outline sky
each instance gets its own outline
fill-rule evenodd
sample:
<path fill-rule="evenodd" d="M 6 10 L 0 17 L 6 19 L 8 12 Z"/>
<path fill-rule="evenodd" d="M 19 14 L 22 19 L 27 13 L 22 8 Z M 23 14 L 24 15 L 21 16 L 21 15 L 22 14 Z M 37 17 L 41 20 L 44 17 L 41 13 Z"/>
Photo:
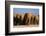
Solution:
<path fill-rule="evenodd" d="M 39 9 L 35 9 L 29 8 L 13 8 L 13 13 L 17 13 L 21 14 L 28 13 L 32 13 L 38 15 L 39 15 Z"/>

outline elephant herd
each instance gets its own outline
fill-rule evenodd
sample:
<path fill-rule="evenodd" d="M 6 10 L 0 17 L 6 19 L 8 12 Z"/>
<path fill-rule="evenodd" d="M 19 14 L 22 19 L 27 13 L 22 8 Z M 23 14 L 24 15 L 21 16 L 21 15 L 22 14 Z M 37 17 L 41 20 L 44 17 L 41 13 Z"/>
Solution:
<path fill-rule="evenodd" d="M 16 15 L 16 17 L 14 16 L 13 18 L 14 20 L 13 19 L 14 25 L 38 25 L 39 23 L 39 16 L 34 15 L 30 15 L 27 13 L 25 13 L 23 17 L 20 15 Z"/>

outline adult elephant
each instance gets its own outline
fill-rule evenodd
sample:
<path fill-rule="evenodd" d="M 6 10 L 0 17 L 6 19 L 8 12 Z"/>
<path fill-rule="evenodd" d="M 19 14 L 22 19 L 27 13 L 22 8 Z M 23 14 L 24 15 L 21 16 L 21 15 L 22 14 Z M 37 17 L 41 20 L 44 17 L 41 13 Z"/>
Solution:
<path fill-rule="evenodd" d="M 14 16 L 14 25 L 23 25 L 21 24 L 22 22 L 21 17 L 22 19 L 21 15 L 17 14 L 15 18 Z"/>
<path fill-rule="evenodd" d="M 28 13 L 25 13 L 23 20 L 23 25 L 27 25 L 29 21 L 28 17 Z"/>
<path fill-rule="evenodd" d="M 29 25 L 30 23 L 30 19 L 32 15 L 31 13 L 26 13 L 24 16 L 23 21 L 24 26 L 25 25 Z"/>
<path fill-rule="evenodd" d="M 34 16 L 33 20 L 33 24 L 39 24 L 39 17 L 38 16 Z"/>
<path fill-rule="evenodd" d="M 36 16 L 36 23 L 38 26 L 39 22 L 39 16 Z"/>

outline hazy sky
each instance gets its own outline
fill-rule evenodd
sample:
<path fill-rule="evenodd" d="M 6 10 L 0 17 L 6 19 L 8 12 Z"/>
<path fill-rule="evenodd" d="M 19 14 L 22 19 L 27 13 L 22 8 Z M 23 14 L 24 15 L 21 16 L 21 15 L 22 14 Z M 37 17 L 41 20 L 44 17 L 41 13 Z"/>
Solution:
<path fill-rule="evenodd" d="M 38 15 L 39 13 L 39 9 L 35 9 L 29 8 L 13 8 L 13 12 L 16 13 L 24 14 L 25 13 L 32 13 Z"/>

